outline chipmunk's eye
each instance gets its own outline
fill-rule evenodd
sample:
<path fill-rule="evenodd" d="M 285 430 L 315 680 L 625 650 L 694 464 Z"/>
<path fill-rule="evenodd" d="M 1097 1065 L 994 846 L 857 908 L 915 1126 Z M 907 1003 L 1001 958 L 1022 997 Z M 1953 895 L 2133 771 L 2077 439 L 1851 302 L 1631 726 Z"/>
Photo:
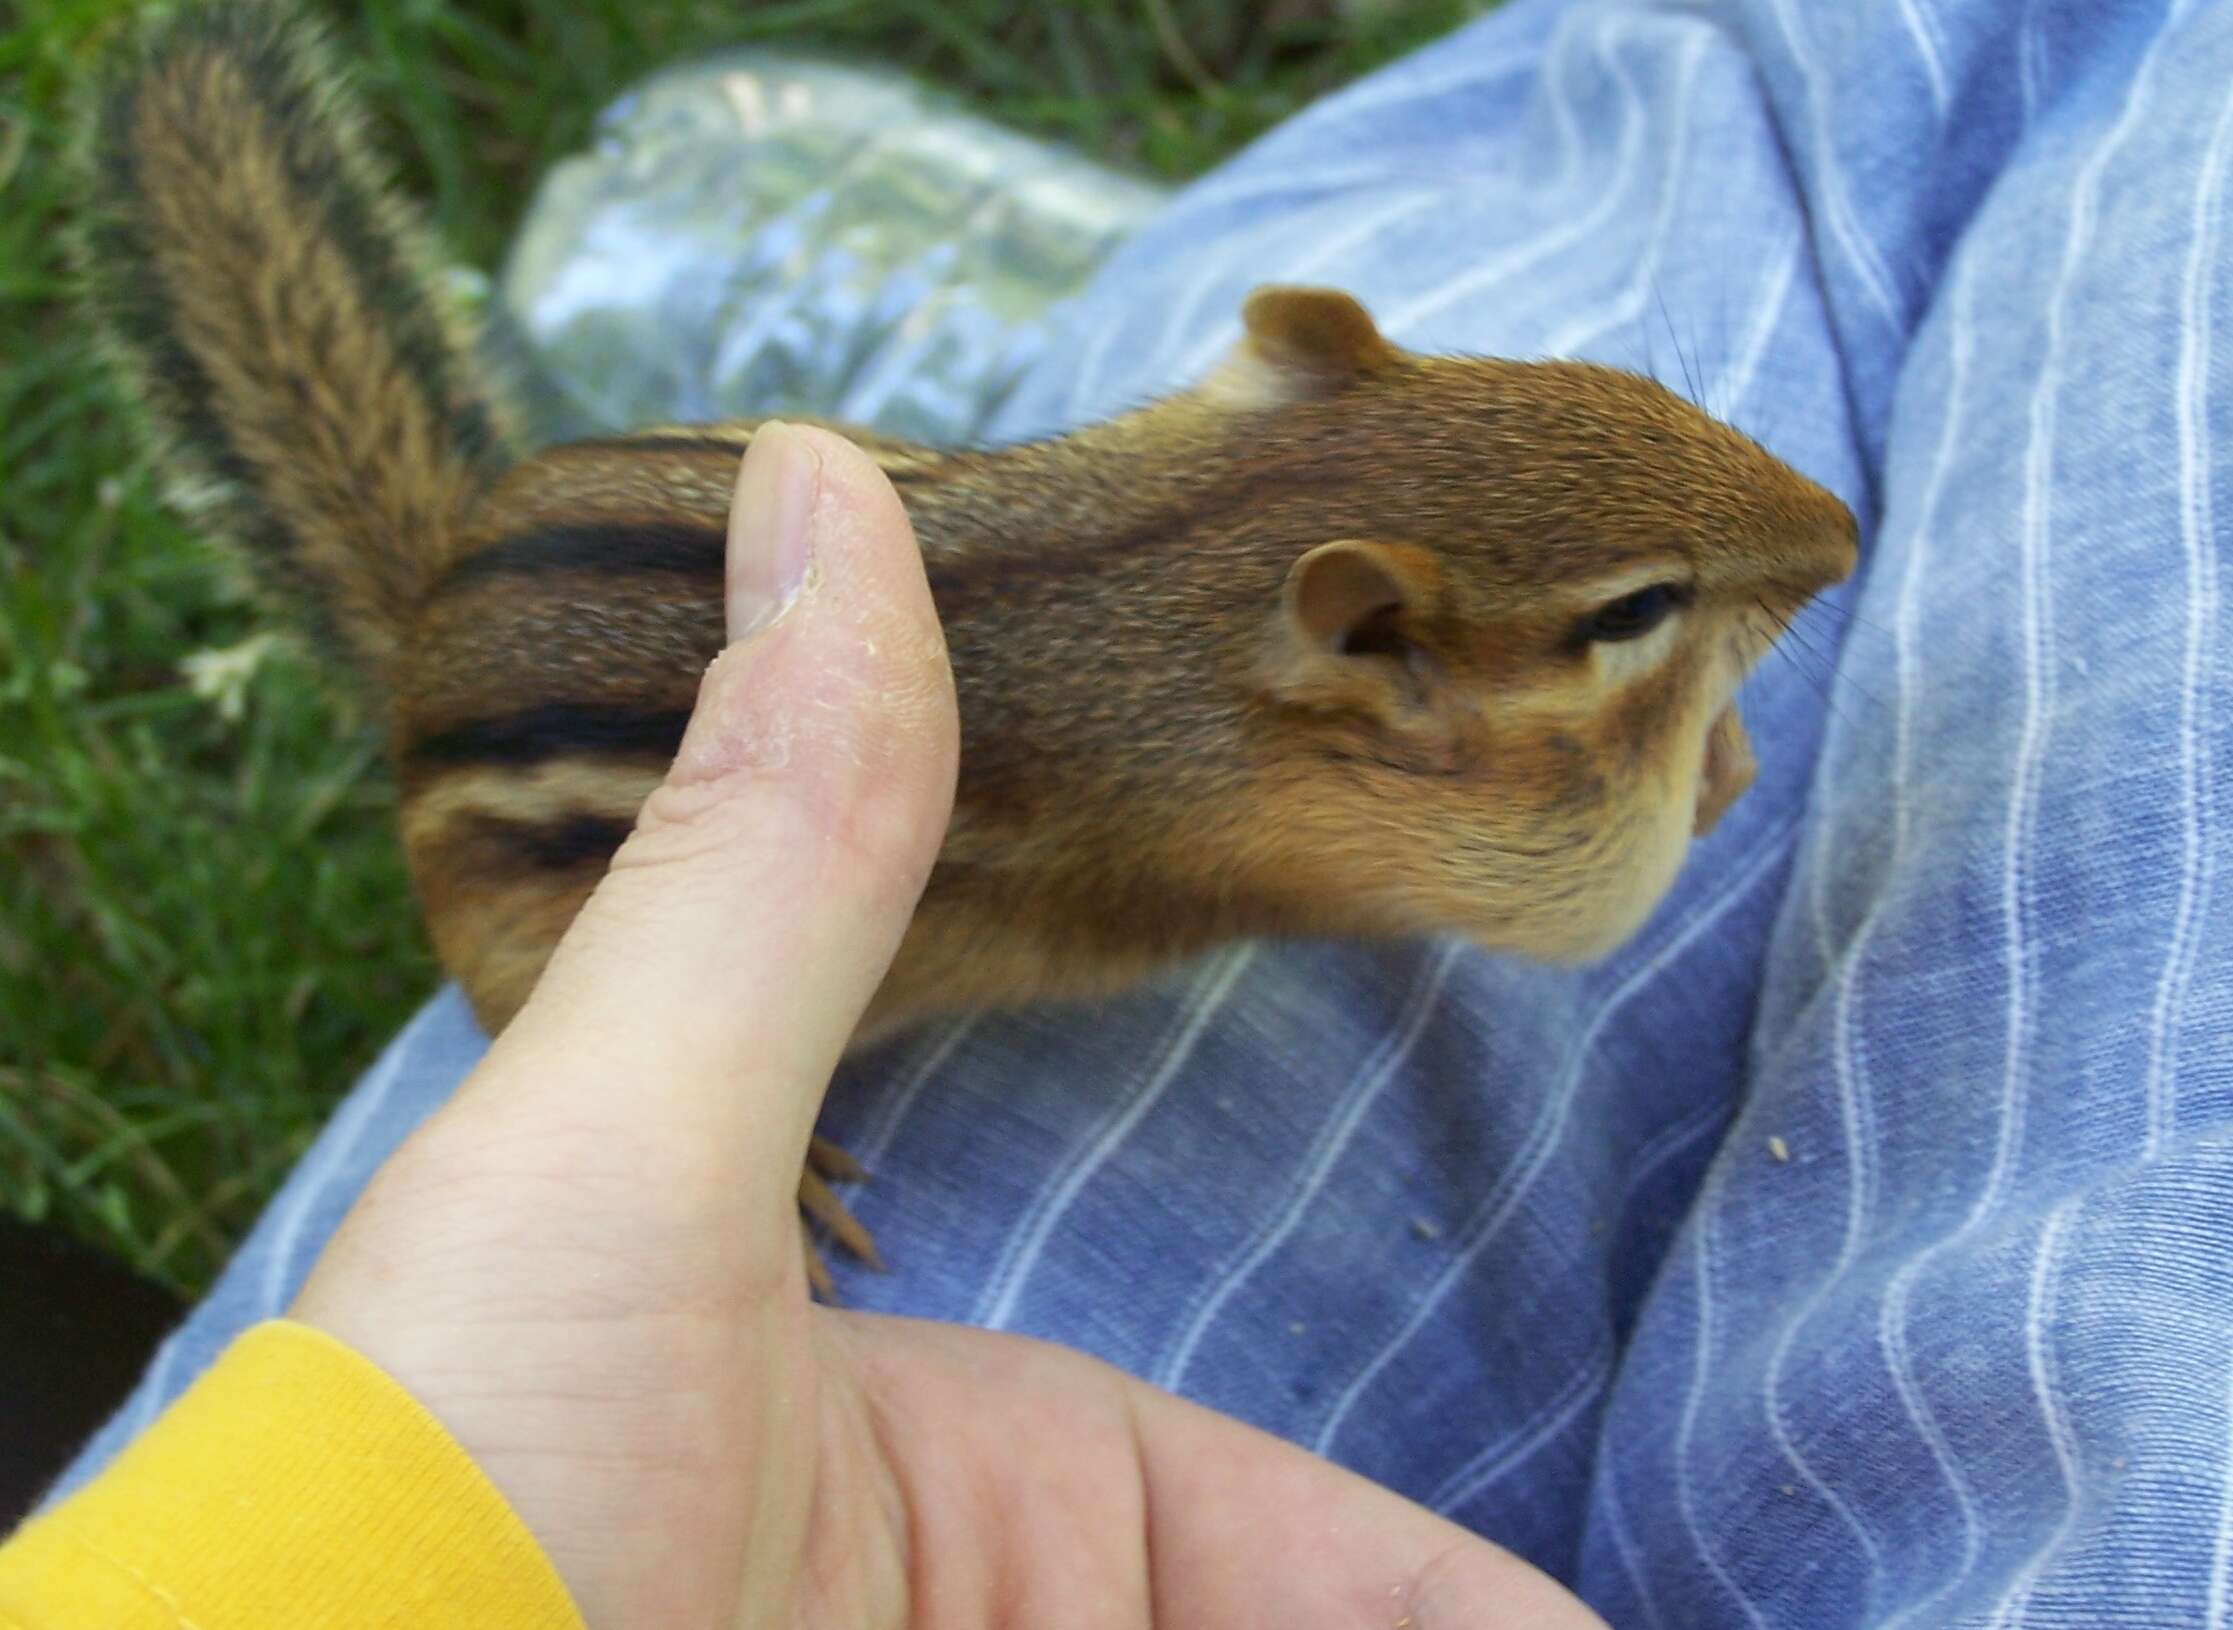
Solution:
<path fill-rule="evenodd" d="M 1676 584 L 1658 584 L 1633 592 L 1607 604 L 1585 620 L 1577 632 L 1582 643 L 1618 642 L 1636 639 L 1650 632 L 1690 597 L 1687 590 Z"/>

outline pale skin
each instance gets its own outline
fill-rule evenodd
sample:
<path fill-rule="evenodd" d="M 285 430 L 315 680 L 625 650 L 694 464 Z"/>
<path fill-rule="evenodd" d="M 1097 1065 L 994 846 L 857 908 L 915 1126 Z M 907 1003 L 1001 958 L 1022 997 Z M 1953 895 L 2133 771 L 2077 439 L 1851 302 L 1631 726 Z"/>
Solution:
<path fill-rule="evenodd" d="M 375 1360 L 444 1422 L 537 1535 L 593 1629 L 754 1627 L 1309 1630 L 1577 1630 L 1603 1622 L 1528 1565 L 1411 1503 L 1293 1447 L 1060 1348 L 1019 1338 L 828 1308 L 809 1299 L 796 1205 L 797 1175 L 828 1079 L 901 938 L 950 814 L 958 733 L 944 647 L 903 509 L 875 465 L 837 436 L 786 427 L 753 440 L 730 531 L 730 647 L 709 672 L 677 762 L 524 1008 L 455 1098 L 395 1154 L 342 1225 L 292 1310 Z M 785 516 L 810 562 L 802 589 L 782 602 Z"/>

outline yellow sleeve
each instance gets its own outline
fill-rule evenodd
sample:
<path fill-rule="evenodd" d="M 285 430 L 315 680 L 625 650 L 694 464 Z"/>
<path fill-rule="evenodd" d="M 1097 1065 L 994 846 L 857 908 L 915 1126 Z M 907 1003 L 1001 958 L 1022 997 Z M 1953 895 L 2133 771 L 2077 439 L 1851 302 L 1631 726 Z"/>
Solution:
<path fill-rule="evenodd" d="M 376 1366 L 333 1338 L 301 1324 L 274 1321 L 251 1329 L 98 1479 L 0 1545 L 0 1625 L 9 1630 L 289 1630 L 408 1625 L 417 1630 L 582 1630 L 581 1620 L 553 1567 L 505 1501 L 435 1418 Z"/>

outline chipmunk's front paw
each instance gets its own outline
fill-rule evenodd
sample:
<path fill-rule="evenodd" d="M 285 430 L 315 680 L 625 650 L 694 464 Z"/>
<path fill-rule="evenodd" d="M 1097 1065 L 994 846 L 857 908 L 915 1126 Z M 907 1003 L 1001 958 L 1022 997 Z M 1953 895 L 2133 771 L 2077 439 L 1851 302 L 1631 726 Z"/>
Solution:
<path fill-rule="evenodd" d="M 830 1183 L 865 1181 L 866 1171 L 837 1144 L 818 1136 L 812 1138 L 799 1189 L 799 1206 L 807 1218 L 825 1223 L 838 1243 L 871 1268 L 881 1272 L 884 1266 L 871 1235 L 830 1188 Z M 802 1235 L 807 1275 L 816 1297 L 832 1304 L 837 1300 L 831 1275 L 810 1237 Z"/>

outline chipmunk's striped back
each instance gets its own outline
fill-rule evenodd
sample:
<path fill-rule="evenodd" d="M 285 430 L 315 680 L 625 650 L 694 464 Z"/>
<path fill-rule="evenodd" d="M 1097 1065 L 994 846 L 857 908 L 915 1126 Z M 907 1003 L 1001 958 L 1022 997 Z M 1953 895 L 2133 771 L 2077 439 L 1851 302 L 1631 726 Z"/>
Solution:
<path fill-rule="evenodd" d="M 723 584 L 729 502 L 753 425 L 735 422 L 664 428 L 543 448 L 495 482 L 473 510 L 447 566 L 426 586 L 410 635 L 392 712 L 406 846 L 437 945 L 450 967 L 468 970 L 478 1011 L 498 1024 L 523 1000 L 550 945 L 604 870 L 679 745 L 704 668 L 724 643 Z M 849 429 L 906 495 L 923 495 L 955 462 L 934 452 Z"/>
<path fill-rule="evenodd" d="M 221 525 L 249 552 L 258 571 L 361 676 L 392 684 L 400 645 L 426 587 L 446 569 L 463 507 L 512 461 L 497 405 L 472 363 L 464 326 L 442 296 L 429 243 L 384 180 L 363 136 L 363 122 L 315 25 L 261 0 L 185 11 L 156 23 L 118 53 L 94 113 L 83 265 L 94 306 L 123 375 L 137 389 L 175 476 L 187 493 L 216 499 Z"/>

